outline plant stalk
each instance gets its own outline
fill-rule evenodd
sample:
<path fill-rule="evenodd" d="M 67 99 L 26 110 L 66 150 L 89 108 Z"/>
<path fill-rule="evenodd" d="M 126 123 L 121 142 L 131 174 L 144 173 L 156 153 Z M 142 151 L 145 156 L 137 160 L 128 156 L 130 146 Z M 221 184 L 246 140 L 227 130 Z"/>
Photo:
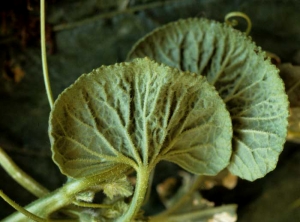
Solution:
<path fill-rule="evenodd" d="M 150 168 L 146 165 L 143 166 L 140 166 L 137 170 L 136 168 L 137 173 L 137 177 L 135 190 L 134 195 L 127 212 L 116 221 L 118 222 L 132 222 L 135 216 L 138 212 L 143 204 L 144 200 L 147 190 L 150 173 Z"/>
<path fill-rule="evenodd" d="M 46 196 L 49 192 L 46 188 L 41 185 L 16 165 L 12 159 L 8 156 L 4 150 L 0 147 L 0 164 L 7 173 L 17 182 L 24 188 L 34 195 L 38 197 Z"/>
<path fill-rule="evenodd" d="M 47 95 L 50 107 L 52 110 L 53 104 L 53 99 L 50 82 L 48 72 L 48 68 L 46 50 L 46 44 L 45 25 L 45 2 L 46 1 L 42 0 L 40 2 L 40 19 L 41 45 L 41 52 L 42 62 L 44 81 Z"/>
<path fill-rule="evenodd" d="M 64 186 L 33 202 L 25 207 L 26 210 L 35 215 L 42 218 L 47 218 L 52 213 L 58 210 L 71 204 L 75 199 L 77 194 L 81 192 L 89 190 L 89 188 L 99 185 L 111 179 L 111 172 L 107 172 L 100 175 L 96 175 L 91 177 L 79 179 L 66 183 Z M 28 218 L 20 212 L 16 212 L 1 221 L 3 222 L 27 222 Z M 114 177 L 121 177 L 127 169 L 129 168 L 125 166 L 121 166 L 117 169 L 114 169 Z"/>

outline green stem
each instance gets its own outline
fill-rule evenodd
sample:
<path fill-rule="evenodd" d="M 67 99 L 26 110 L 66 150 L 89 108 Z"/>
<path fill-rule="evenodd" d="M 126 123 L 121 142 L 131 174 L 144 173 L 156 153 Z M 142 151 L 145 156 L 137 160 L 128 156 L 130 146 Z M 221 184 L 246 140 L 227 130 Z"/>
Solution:
<path fill-rule="evenodd" d="M 77 194 L 81 192 L 86 191 L 91 187 L 99 185 L 105 181 L 107 181 L 112 177 L 111 172 L 107 172 L 100 175 L 97 175 L 92 177 L 74 180 L 65 184 L 64 186 L 49 194 L 33 202 L 25 207 L 26 210 L 39 217 L 46 218 L 52 213 L 60 209 L 69 205 L 74 201 Z M 14 221 L 23 222 L 27 222 L 28 218 L 19 212 L 17 212 L 2 220 L 2 222 L 16 222 Z M 122 165 L 118 169 L 114 168 L 114 177 L 121 177 L 128 168 L 128 167 Z"/>
<path fill-rule="evenodd" d="M 53 98 L 50 83 L 48 72 L 47 57 L 46 52 L 46 48 L 45 21 L 45 4 L 44 0 L 41 0 L 40 3 L 40 18 L 41 44 L 41 52 L 43 71 L 44 81 L 46 89 L 46 91 L 50 107 L 52 110 L 53 104 Z"/>
<path fill-rule="evenodd" d="M 137 170 L 136 168 L 137 173 L 137 177 L 135 190 L 134 195 L 127 212 L 116 221 L 118 222 L 128 222 L 133 221 L 133 219 L 140 209 L 143 204 L 145 195 L 147 191 L 147 189 L 149 178 L 150 170 L 147 165 L 143 165 L 145 166 L 140 166 Z"/>
<path fill-rule="evenodd" d="M 9 175 L 24 188 L 34 195 L 38 197 L 41 197 L 46 195 L 50 192 L 48 190 L 37 182 L 16 165 L 10 157 L 6 154 L 4 150 L 0 147 L 0 164 Z"/>
<path fill-rule="evenodd" d="M 153 182 L 155 170 L 155 168 L 153 168 L 153 169 L 150 173 L 149 177 L 147 190 L 145 196 L 145 197 L 143 201 L 143 205 L 147 203 L 150 198 L 151 194 L 151 186 Z"/>

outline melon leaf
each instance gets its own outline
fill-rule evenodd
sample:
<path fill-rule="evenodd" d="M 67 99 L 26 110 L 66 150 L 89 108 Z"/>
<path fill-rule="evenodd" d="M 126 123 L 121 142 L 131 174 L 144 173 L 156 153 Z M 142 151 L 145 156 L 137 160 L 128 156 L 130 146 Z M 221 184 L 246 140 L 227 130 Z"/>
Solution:
<path fill-rule="evenodd" d="M 128 60 L 139 57 L 149 57 L 156 61 L 184 71 L 189 71 L 206 76 L 209 83 L 215 86 L 231 115 L 234 133 L 232 144 L 233 154 L 228 168 L 233 174 L 251 181 L 264 176 L 276 167 L 279 155 L 283 148 L 287 132 L 288 103 L 283 83 L 278 74 L 278 70 L 270 62 L 260 48 L 253 43 L 250 38 L 240 32 L 218 22 L 194 18 L 171 23 L 157 29 L 139 41 L 133 48 L 128 56 Z"/>
<path fill-rule="evenodd" d="M 212 175 L 216 174 L 228 165 L 231 154 L 232 129 L 230 117 L 224 103 L 214 88 L 203 77 L 158 64 L 146 58 L 147 59 L 137 59 L 130 63 L 123 63 L 102 67 L 82 76 L 59 96 L 50 115 L 49 131 L 53 154 L 53 159 L 63 173 L 72 178 L 81 178 L 109 171 L 121 165 L 128 165 L 136 169 L 141 166 L 151 168 L 160 160 L 168 160 L 176 163 L 192 173 Z"/>

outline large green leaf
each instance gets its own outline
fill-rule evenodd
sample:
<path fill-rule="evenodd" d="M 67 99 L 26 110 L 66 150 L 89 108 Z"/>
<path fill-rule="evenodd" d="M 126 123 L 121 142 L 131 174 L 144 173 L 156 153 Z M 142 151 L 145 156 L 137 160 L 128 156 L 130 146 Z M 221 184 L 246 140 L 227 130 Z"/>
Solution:
<path fill-rule="evenodd" d="M 225 102 L 231 115 L 234 131 L 233 144 L 233 154 L 228 168 L 234 174 L 249 180 L 253 180 L 262 177 L 267 173 L 275 168 L 279 155 L 283 148 L 287 131 L 288 103 L 283 84 L 278 75 L 278 71 L 265 57 L 264 53 L 246 36 L 242 33 L 222 24 L 204 19 L 188 19 L 172 23 L 160 28 L 149 34 L 135 45 L 129 54 L 128 59 L 147 56 L 157 61 L 179 69 L 205 75 L 210 83 L 214 85 Z"/>
<path fill-rule="evenodd" d="M 100 68 L 82 76 L 59 96 L 50 115 L 50 127 L 49 131 L 54 160 L 64 174 L 75 178 L 99 174 L 121 164 L 128 164 L 133 167 L 141 165 L 152 167 L 161 159 L 172 161 L 193 173 L 214 175 L 228 165 L 231 153 L 232 128 L 229 114 L 224 103 L 214 88 L 208 83 L 204 77 L 161 65 L 147 59 L 137 59 L 130 63 L 123 63 Z"/>

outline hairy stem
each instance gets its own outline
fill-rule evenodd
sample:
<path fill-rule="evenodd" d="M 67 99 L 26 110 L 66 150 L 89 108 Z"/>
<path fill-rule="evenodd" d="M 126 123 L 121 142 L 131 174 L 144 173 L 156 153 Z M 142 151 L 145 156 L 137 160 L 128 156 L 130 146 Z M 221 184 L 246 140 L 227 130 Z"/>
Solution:
<path fill-rule="evenodd" d="M 50 107 L 52 110 L 53 104 L 53 98 L 50 83 L 48 72 L 47 57 L 46 52 L 46 48 L 45 21 L 45 2 L 46 1 L 42 0 L 40 2 L 40 18 L 41 44 L 41 52 L 43 71 L 44 81 L 46 89 L 46 91 Z"/>
<path fill-rule="evenodd" d="M 147 203 L 150 198 L 151 194 L 151 186 L 153 182 L 155 170 L 155 168 L 153 168 L 153 169 L 150 173 L 149 177 L 147 190 L 145 196 L 145 197 L 143 201 L 143 205 Z"/>
<path fill-rule="evenodd" d="M 4 150 L 0 147 L 0 164 L 9 175 L 24 188 L 34 195 L 38 197 L 46 196 L 49 192 L 46 188 L 41 185 L 16 165 L 10 157 L 6 154 Z"/>
<path fill-rule="evenodd" d="M 146 165 L 142 166 L 141 166 L 136 170 L 137 172 L 137 177 L 135 190 L 133 198 L 131 202 L 128 210 L 125 215 L 124 215 L 117 220 L 117 222 L 128 222 L 133 221 L 133 219 L 140 209 L 143 204 L 147 189 L 149 179 L 150 171 L 149 167 Z"/>
<path fill-rule="evenodd" d="M 104 181 L 108 181 L 112 177 L 111 172 L 105 172 L 105 173 L 91 177 L 81 179 L 77 179 L 73 181 L 67 183 L 62 187 L 35 201 L 25 207 L 26 211 L 29 211 L 30 213 L 42 218 L 48 218 L 49 215 L 54 212 L 73 203 L 77 194 L 81 192 L 89 190 L 89 188 L 102 184 Z M 27 222 L 28 218 L 20 212 L 17 212 L 2 220 L 2 222 L 16 222 L 14 221 L 23 222 Z M 117 169 L 114 169 L 114 177 L 121 177 L 127 169 L 129 168 L 125 166 L 121 166 Z"/>

